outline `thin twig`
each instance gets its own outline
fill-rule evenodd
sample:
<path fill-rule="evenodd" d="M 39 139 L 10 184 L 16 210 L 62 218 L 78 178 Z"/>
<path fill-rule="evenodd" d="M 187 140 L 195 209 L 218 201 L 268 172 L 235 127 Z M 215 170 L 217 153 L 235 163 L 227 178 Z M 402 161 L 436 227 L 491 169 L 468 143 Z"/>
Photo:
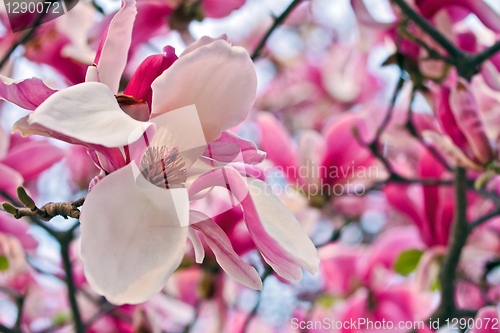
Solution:
<path fill-rule="evenodd" d="M 258 294 L 258 298 L 254 306 L 251 311 L 248 315 L 244 323 L 241 333 L 246 333 L 249 327 L 252 320 L 255 316 L 257 312 L 261 299 L 262 290 Z M 271 266 L 267 266 L 265 271 L 262 277 L 262 282 L 264 283 L 266 278 L 272 274 L 273 272 L 273 268 L 272 270 Z"/>
<path fill-rule="evenodd" d="M 265 45 L 267 41 L 270 36 L 279 25 L 281 25 L 288 16 L 294 9 L 296 6 L 300 4 L 302 0 L 294 0 L 280 16 L 274 19 L 273 25 L 272 25 L 264 36 L 260 41 L 253 53 L 251 57 L 253 61 L 254 60 L 258 58 L 260 54 L 260 52 Z"/>
<path fill-rule="evenodd" d="M 24 217 L 35 217 L 45 221 L 48 221 L 57 216 L 61 216 L 65 218 L 71 217 L 79 220 L 80 214 L 78 207 L 83 205 L 85 198 L 81 198 L 71 202 L 53 203 L 51 202 L 46 204 L 40 208 L 34 207 L 36 208 L 32 209 L 25 207 L 16 207 L 17 209 L 16 214 L 12 215 L 17 219 Z"/>
<path fill-rule="evenodd" d="M 500 208 L 498 208 L 493 211 L 481 217 L 469 224 L 469 229 L 471 230 L 481 225 L 486 222 L 490 219 L 492 218 L 500 215 Z"/>
<path fill-rule="evenodd" d="M 35 32 L 37 28 L 41 23 L 42 20 L 48 11 L 44 10 L 37 16 L 37 17 L 33 24 L 32 28 L 25 32 L 11 47 L 3 57 L 0 61 L 0 70 L 4 66 L 9 59 L 11 55 L 19 45 L 21 45 L 27 43 L 31 38 Z M 57 1 L 58 0 L 51 0 L 49 7 L 53 3 Z"/>

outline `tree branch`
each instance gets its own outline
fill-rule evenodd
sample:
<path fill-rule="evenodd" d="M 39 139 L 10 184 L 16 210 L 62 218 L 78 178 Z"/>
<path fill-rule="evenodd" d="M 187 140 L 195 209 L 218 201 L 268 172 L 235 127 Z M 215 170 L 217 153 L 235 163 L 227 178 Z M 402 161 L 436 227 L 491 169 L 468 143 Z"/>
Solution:
<path fill-rule="evenodd" d="M 457 311 L 454 299 L 456 272 L 462 250 L 469 234 L 469 229 L 466 216 L 467 210 L 467 198 L 466 194 L 467 188 L 466 170 L 462 167 L 458 167 L 455 172 L 455 219 L 450 236 L 448 247 L 448 252 L 441 267 L 439 278 L 442 290 L 441 302 L 437 309 L 431 317 L 435 320 L 438 318 L 442 321 L 457 315 Z"/>
<path fill-rule="evenodd" d="M 403 0 L 392 0 L 402 11 L 406 16 L 414 22 L 425 32 L 437 42 L 448 52 L 451 57 L 456 58 L 461 58 L 465 54 L 452 43 L 443 35 L 436 29 L 424 18 L 416 12 Z"/>
<path fill-rule="evenodd" d="M 262 39 L 260 41 L 253 53 L 251 57 L 252 61 L 258 58 L 260 54 L 260 52 L 265 45 L 267 41 L 270 36 L 279 25 L 281 25 L 288 16 L 294 9 L 294 8 L 300 4 L 302 0 L 293 0 L 292 2 L 287 8 L 279 17 L 275 18 L 273 24 L 269 29 Z"/>
<path fill-rule="evenodd" d="M 24 208 L 11 206 L 16 210 L 11 212 L 4 206 L 5 210 L 10 213 L 17 219 L 24 217 L 35 217 L 44 221 L 48 221 L 57 216 L 62 216 L 67 219 L 69 216 L 78 220 L 80 216 L 80 212 L 78 208 L 82 206 L 86 198 L 81 198 L 73 202 L 52 203 L 48 203 L 40 208 L 35 207 L 32 209 L 25 207 Z"/>

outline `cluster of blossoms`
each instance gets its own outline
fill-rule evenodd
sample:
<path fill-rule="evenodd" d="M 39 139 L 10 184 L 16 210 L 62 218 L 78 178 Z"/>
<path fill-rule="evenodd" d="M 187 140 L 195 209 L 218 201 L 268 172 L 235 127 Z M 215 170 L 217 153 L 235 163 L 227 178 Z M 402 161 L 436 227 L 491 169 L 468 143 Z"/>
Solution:
<path fill-rule="evenodd" d="M 193 38 L 193 24 L 239 15 L 254 4 L 244 0 L 163 1 L 123 0 L 117 12 L 106 13 L 95 3 L 80 1 L 66 14 L 38 26 L 22 49 L 8 60 L 0 76 L 0 97 L 3 101 L 0 134 L 0 222 L 0 332 L 330 332 L 335 323 L 390 322 L 398 332 L 433 333 L 444 325 L 476 333 L 498 332 L 500 323 L 500 166 L 499 156 L 500 80 L 500 13 L 485 0 L 400 0 L 375 2 L 352 0 L 344 11 L 342 24 L 332 24 L 327 8 L 342 9 L 340 1 L 292 1 L 267 34 L 270 23 L 265 19 L 234 40 L 226 36 Z M 26 16 L 15 20 L 0 11 L 5 30 L 0 38 L 0 53 L 6 53 L 23 36 L 8 29 L 25 24 Z M 168 45 L 147 57 L 143 51 L 163 38 L 174 36 L 186 47 L 181 53 Z M 17 57 L 22 53 L 23 61 L 41 70 L 42 79 L 21 77 Z M 337 332 L 374 332 L 369 326 L 341 326 Z M 35 206 L 53 197 L 69 202 Z M 70 227 L 59 217 L 79 217 Z M 54 239 L 61 257 L 54 258 Z"/>

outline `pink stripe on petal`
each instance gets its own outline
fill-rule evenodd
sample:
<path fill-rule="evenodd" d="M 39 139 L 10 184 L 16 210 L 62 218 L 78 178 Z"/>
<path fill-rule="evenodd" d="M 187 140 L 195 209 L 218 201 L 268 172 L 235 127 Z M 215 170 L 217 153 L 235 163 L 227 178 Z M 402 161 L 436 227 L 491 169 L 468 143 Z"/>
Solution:
<path fill-rule="evenodd" d="M 452 90 L 450 97 L 450 107 L 455 117 L 458 126 L 467 139 L 476 159 L 483 165 L 487 163 L 496 156 L 496 151 L 493 150 L 492 144 L 486 134 L 484 128 L 474 97 L 470 91 L 467 84 L 463 79 L 458 83 L 458 87 Z"/>
<path fill-rule="evenodd" d="M 16 81 L 4 76 L 0 76 L 0 98 L 10 102 L 22 108 L 33 111 L 50 96 L 57 91 L 50 88 L 45 85 L 42 80 L 35 78 L 27 79 L 19 81 Z"/>
<path fill-rule="evenodd" d="M 225 233 L 213 220 L 201 213 L 196 211 L 190 211 L 190 215 L 197 215 L 196 220 L 204 219 L 203 221 L 191 225 L 192 228 L 200 231 L 203 235 L 206 242 L 213 251 L 217 261 L 227 274 L 239 282 L 250 288 L 257 290 L 262 290 L 262 282 L 259 275 L 255 269 L 244 261 L 241 258 L 234 250 L 228 237 Z"/>
<path fill-rule="evenodd" d="M 127 63 L 128 53 L 131 42 L 133 28 L 135 17 L 137 13 L 135 0 L 124 0 L 120 9 L 111 21 L 107 31 L 105 40 L 100 51 L 96 57 L 98 60 L 97 65 L 100 82 L 106 84 L 114 94 L 118 93 L 120 80 Z"/>

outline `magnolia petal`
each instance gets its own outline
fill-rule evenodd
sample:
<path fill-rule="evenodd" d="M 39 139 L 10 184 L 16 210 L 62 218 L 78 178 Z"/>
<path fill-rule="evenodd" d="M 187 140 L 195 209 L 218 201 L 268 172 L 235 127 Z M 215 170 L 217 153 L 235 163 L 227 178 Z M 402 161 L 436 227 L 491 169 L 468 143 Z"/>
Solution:
<path fill-rule="evenodd" d="M 184 188 L 181 192 L 170 190 L 163 190 L 145 182 L 138 187 L 130 164 L 106 177 L 96 184 L 88 196 L 82 209 L 81 220 L 81 255 L 87 280 L 93 289 L 113 303 L 118 305 L 127 303 L 134 304 L 144 302 L 162 289 L 167 279 L 179 265 L 183 257 L 189 228 L 179 226 L 188 224 L 189 202 Z"/>
<path fill-rule="evenodd" d="M 298 140 L 297 152 L 299 161 L 301 168 L 305 168 L 307 173 L 305 177 L 301 174 L 300 176 L 305 178 L 307 184 L 313 184 L 320 185 L 321 177 L 321 173 L 319 167 L 323 159 L 326 150 L 325 139 L 318 133 L 311 130 L 307 130 L 302 132 Z"/>
<path fill-rule="evenodd" d="M 10 135 L 9 135 L 4 131 L 3 127 L 0 126 L 0 160 L 6 156 L 9 149 L 10 143 Z"/>
<path fill-rule="evenodd" d="M 34 78 L 16 81 L 7 77 L 0 75 L 0 98 L 10 102 L 22 108 L 33 111 L 50 96 L 58 91 L 46 86 L 41 79 Z"/>
<path fill-rule="evenodd" d="M 228 16 L 232 11 L 240 8 L 245 4 L 246 0 L 204 0 L 201 4 L 204 9 L 206 17 L 213 18 L 222 18 Z"/>
<path fill-rule="evenodd" d="M 229 43 L 231 43 L 229 38 L 226 34 L 222 34 L 222 35 L 216 38 L 214 38 L 207 36 L 202 36 L 201 38 L 187 46 L 187 48 L 182 52 L 181 56 L 184 56 L 193 51 L 205 45 L 207 45 L 217 40 L 223 40 Z"/>
<path fill-rule="evenodd" d="M 477 171 L 483 171 L 483 168 L 472 161 L 464 154 L 462 150 L 455 145 L 449 137 L 441 135 L 433 131 L 427 130 L 422 132 L 423 138 L 429 141 L 450 158 L 458 165 L 463 167 L 469 169 Z"/>
<path fill-rule="evenodd" d="M 499 70 L 495 67 L 491 61 L 487 60 L 482 64 L 481 71 L 481 73 L 486 84 L 492 89 L 496 91 L 500 91 L 500 80 L 499 78 L 500 74 Z"/>
<path fill-rule="evenodd" d="M 36 124 L 69 137 L 88 143 L 102 145 L 108 147 L 119 147 L 137 141 L 152 124 L 150 123 L 137 121 L 125 114 L 120 108 L 114 96 L 105 84 L 94 82 L 87 82 L 64 89 L 51 96 L 34 111 L 27 119 L 29 125 Z"/>
<path fill-rule="evenodd" d="M 200 239 L 198 235 L 195 230 L 191 227 L 188 227 L 188 238 L 190 239 L 194 249 L 196 263 L 200 264 L 204 262 L 203 261 L 205 256 L 205 251 Z"/>
<path fill-rule="evenodd" d="M 489 307 L 484 307 L 479 310 L 476 316 L 475 323 L 478 323 L 478 319 L 480 319 L 482 323 L 490 323 L 490 325 L 483 325 L 479 328 L 476 327 L 476 325 L 468 332 L 473 333 L 494 333 L 498 332 L 498 324 L 500 316 L 496 307 L 492 306 L 487 306 Z"/>
<path fill-rule="evenodd" d="M 320 262 L 314 245 L 302 229 L 299 223 L 291 211 L 272 193 L 272 189 L 260 179 L 244 178 L 234 169 L 230 167 L 225 167 L 204 175 L 189 188 L 189 198 L 205 189 L 215 186 L 219 186 L 229 189 L 236 200 L 241 202 L 244 212 L 247 227 L 254 242 L 266 261 L 279 275 L 288 280 L 297 281 L 301 279 L 302 275 L 301 267 L 316 275 L 319 263 Z"/>
<path fill-rule="evenodd" d="M 292 145 L 292 140 L 291 136 L 279 121 L 271 114 L 262 112 L 258 114 L 258 123 L 261 133 L 261 138 L 260 145 L 261 149 L 267 153 L 267 158 L 273 162 L 275 166 L 281 167 L 283 171 L 291 168 L 295 171 L 298 169 L 297 156 L 293 146 Z M 286 176 L 291 180 L 295 180 L 297 176 L 296 172 L 286 172 Z"/>
<path fill-rule="evenodd" d="M 142 100 L 148 103 L 149 107 L 151 107 L 152 101 L 152 90 L 151 85 L 155 79 L 159 76 L 174 63 L 177 59 L 174 48 L 170 46 L 166 46 L 163 50 L 163 54 L 152 55 L 148 57 L 139 65 L 126 88 L 124 94 L 132 96 L 138 100 Z"/>
<path fill-rule="evenodd" d="M 3 233 L 15 236 L 20 241 L 23 248 L 28 249 L 32 249 L 37 247 L 38 243 L 32 236 L 27 233 L 29 227 L 29 223 L 21 219 L 21 220 L 16 219 L 9 214 L 4 212 L 0 212 L 0 233 Z"/>
<path fill-rule="evenodd" d="M 417 0 L 416 3 L 423 15 L 429 18 L 432 17 L 443 8 L 448 7 L 461 7 L 475 14 L 482 23 L 488 28 L 496 32 L 500 32 L 500 16 L 485 0 Z"/>
<path fill-rule="evenodd" d="M 319 260 L 316 248 L 306 234 L 293 214 L 277 197 L 272 191 L 271 187 L 261 180 L 248 178 L 248 187 L 250 195 L 242 202 L 248 229 L 256 245 L 268 263 L 280 276 L 292 281 L 298 281 L 303 276 L 300 267 L 314 274 L 318 272 Z"/>
<path fill-rule="evenodd" d="M 5 158 L 0 161 L 1 163 L 14 169 L 20 173 L 26 182 L 34 179 L 42 172 L 50 167 L 55 163 L 61 160 L 65 156 L 64 151 L 46 141 L 34 141 L 13 148 Z"/>
<path fill-rule="evenodd" d="M 357 19 L 361 24 L 372 28 L 379 29 L 389 29 L 396 24 L 396 19 L 392 22 L 380 22 L 375 19 L 370 13 L 363 0 L 351 0 L 351 4 L 354 13 Z M 394 12 L 390 13 L 396 18 Z"/>
<path fill-rule="evenodd" d="M 19 172 L 15 170 L 10 167 L 0 163 L 0 190 L 5 192 L 13 198 L 16 198 L 16 188 L 22 184 L 24 180 L 22 176 Z M 5 199 L 0 193 L 0 201 L 8 201 L 6 197 Z"/>
<path fill-rule="evenodd" d="M 246 164 L 257 164 L 263 161 L 266 156 L 266 153 L 259 150 L 253 142 L 242 138 L 235 134 L 229 131 L 223 131 L 221 137 L 210 144 L 210 150 L 208 146 L 203 155 L 204 156 L 209 157 L 222 162 L 228 163 L 233 162 L 236 156 L 241 152 L 243 160 Z"/>
<path fill-rule="evenodd" d="M 187 170 L 203 153 L 207 146 L 203 127 L 200 118 L 199 113 L 195 105 L 190 105 L 185 107 L 162 114 L 149 120 L 156 125 L 156 133 L 150 143 L 151 147 L 167 147 L 170 149 L 177 147 Z"/>
<path fill-rule="evenodd" d="M 194 104 L 198 111 L 206 141 L 211 142 L 220 137 L 221 132 L 237 125 L 245 119 L 254 102 L 257 84 L 254 66 L 246 50 L 240 47 L 232 47 L 226 41 L 217 40 L 209 44 L 200 47 L 182 56 L 169 68 L 153 82 L 153 94 L 152 111 L 153 115 L 163 114 L 170 111 Z"/>
<path fill-rule="evenodd" d="M 137 12 L 135 0 L 123 0 L 121 8 L 113 18 L 105 35 L 105 40 L 96 57 L 96 61 L 98 72 L 99 81 L 106 84 L 114 94 L 118 93 L 120 80 L 127 63 L 128 53 L 131 42 L 133 26 Z"/>
<path fill-rule="evenodd" d="M 196 215 L 196 220 L 201 220 L 203 221 L 190 225 L 195 229 L 200 231 L 204 236 L 205 241 L 213 251 L 217 261 L 224 271 L 234 279 L 250 288 L 257 290 L 262 290 L 262 282 L 256 269 L 245 262 L 241 258 L 234 250 L 228 237 L 219 225 L 207 216 L 197 211 L 190 211 L 190 215 Z"/>
<path fill-rule="evenodd" d="M 496 154 L 489 139 L 486 134 L 474 97 L 468 87 L 468 85 L 464 80 L 460 80 L 457 88 L 452 90 L 450 96 L 450 107 L 455 117 L 458 126 L 467 139 L 476 159 L 483 165 L 487 163 L 494 158 Z"/>

